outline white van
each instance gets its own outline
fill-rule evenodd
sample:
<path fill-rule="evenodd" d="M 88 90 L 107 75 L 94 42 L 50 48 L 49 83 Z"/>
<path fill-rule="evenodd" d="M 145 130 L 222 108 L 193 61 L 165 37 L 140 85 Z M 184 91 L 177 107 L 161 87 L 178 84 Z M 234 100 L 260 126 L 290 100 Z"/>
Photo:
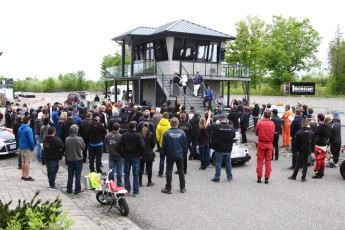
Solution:
<path fill-rule="evenodd" d="M 117 97 L 117 101 L 124 101 L 123 99 L 123 95 L 124 95 L 127 94 L 127 100 L 130 98 L 132 98 L 132 85 L 129 85 L 129 90 L 128 95 L 127 93 L 127 85 L 117 85 L 117 91 L 116 89 Z M 110 88 L 110 100 L 113 102 L 115 102 L 115 88 L 116 87 L 112 86 Z"/>

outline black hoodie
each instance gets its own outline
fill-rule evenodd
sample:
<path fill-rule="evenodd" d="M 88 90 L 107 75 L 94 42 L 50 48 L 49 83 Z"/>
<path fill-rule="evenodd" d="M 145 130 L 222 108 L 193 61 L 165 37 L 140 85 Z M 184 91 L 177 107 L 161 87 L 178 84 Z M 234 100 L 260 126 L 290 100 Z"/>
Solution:
<path fill-rule="evenodd" d="M 58 161 L 62 159 L 62 157 L 64 150 L 64 146 L 61 140 L 58 137 L 47 135 L 43 142 L 43 157 L 45 160 L 46 161 Z"/>

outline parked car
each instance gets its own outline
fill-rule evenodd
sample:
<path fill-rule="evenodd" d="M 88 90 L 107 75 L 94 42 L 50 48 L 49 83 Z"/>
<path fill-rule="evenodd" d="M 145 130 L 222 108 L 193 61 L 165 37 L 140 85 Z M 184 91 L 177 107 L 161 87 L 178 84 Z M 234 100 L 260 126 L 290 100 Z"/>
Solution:
<path fill-rule="evenodd" d="M 4 127 L 0 127 L 0 155 L 3 155 L 12 154 L 16 152 L 17 152 L 17 146 L 14 134 L 12 129 L 9 129 Z"/>
<path fill-rule="evenodd" d="M 79 95 L 76 93 L 70 93 L 69 95 L 68 93 L 67 99 L 67 103 L 71 104 L 76 103 L 80 102 L 79 101 Z"/>
<path fill-rule="evenodd" d="M 84 100 L 86 97 L 86 92 L 82 91 L 75 92 L 80 95 L 79 96 L 79 97 Z"/>
<path fill-rule="evenodd" d="M 23 97 L 30 98 L 35 98 L 36 97 L 34 93 L 32 92 L 24 92 L 23 95 Z"/>
<path fill-rule="evenodd" d="M 240 165 L 244 164 L 250 160 L 251 158 L 250 154 L 249 153 L 248 148 L 242 146 L 240 143 L 241 136 L 239 132 L 236 132 L 236 135 L 234 139 L 233 140 L 233 145 L 231 155 L 231 160 L 232 164 L 236 164 Z M 210 158 L 212 163 L 215 164 L 216 160 L 215 152 L 211 149 L 210 154 Z M 197 157 L 199 158 L 198 154 Z M 223 164 L 224 166 L 224 161 Z"/>

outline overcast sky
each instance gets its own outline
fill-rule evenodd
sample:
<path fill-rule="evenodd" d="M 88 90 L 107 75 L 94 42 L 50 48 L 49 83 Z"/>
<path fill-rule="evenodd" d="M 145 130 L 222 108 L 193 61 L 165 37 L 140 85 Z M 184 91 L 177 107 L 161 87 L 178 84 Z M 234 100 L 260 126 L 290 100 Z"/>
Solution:
<path fill-rule="evenodd" d="M 157 27 L 173 21 L 183 19 L 236 37 L 235 23 L 249 15 L 253 16 L 257 15 L 270 24 L 273 15 L 281 15 L 285 17 L 309 18 L 314 29 L 318 31 L 323 38 L 318 57 L 325 65 L 327 60 L 327 48 L 330 41 L 334 36 L 337 25 L 344 26 L 345 20 L 344 8 L 341 1 L 301 0 L 250 0 L 232 1 L 228 0 L 206 1 L 176 0 L 172 1 L 152 0 L 141 1 L 137 0 L 127 1 L 103 0 L 96 1 L 82 0 L 20 0 L 0 0 L 0 52 L 4 52 L 0 59 L 0 75 L 8 78 L 23 79 L 27 77 L 36 77 L 43 79 L 50 77 L 58 77 L 58 75 L 81 70 L 85 71 L 87 79 L 99 79 L 102 58 L 106 55 L 115 53 L 120 47 L 110 39 L 114 37 L 139 26 Z"/>

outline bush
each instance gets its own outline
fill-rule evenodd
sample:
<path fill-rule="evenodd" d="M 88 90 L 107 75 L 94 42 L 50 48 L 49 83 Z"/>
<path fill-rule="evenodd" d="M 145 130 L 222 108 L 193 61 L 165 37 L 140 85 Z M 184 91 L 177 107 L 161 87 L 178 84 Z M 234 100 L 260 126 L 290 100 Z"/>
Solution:
<path fill-rule="evenodd" d="M 36 199 L 39 194 L 38 190 L 30 202 L 23 201 L 23 203 L 19 199 L 18 205 L 15 209 L 11 210 L 9 207 L 12 201 L 4 204 L 0 199 L 0 229 L 12 230 L 16 229 L 67 229 L 73 225 L 73 221 L 67 218 L 68 211 L 60 211 L 61 205 L 62 207 L 61 200 L 58 196 L 52 203 L 48 200 L 43 203 L 41 199 Z"/>

